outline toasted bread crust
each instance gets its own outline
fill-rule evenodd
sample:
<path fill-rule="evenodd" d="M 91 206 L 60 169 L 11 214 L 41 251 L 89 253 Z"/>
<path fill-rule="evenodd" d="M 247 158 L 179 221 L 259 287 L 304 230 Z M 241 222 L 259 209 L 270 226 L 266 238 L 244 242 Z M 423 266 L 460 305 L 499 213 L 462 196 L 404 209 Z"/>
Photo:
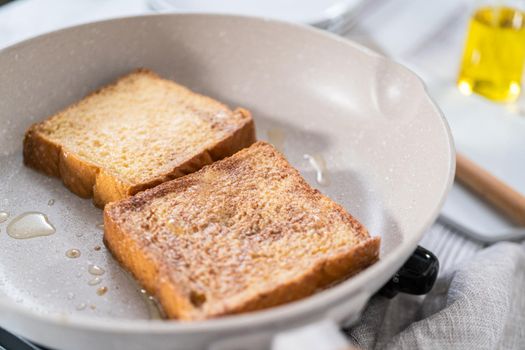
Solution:
<path fill-rule="evenodd" d="M 212 146 L 175 165 L 169 170 L 155 177 L 139 183 L 130 183 L 116 174 L 105 169 L 103 165 L 97 165 L 79 156 L 59 143 L 52 140 L 41 131 L 44 122 L 34 124 L 27 131 L 24 138 L 23 146 L 24 164 L 49 175 L 61 178 L 65 186 L 74 193 L 83 198 L 93 197 L 93 201 L 96 206 L 102 207 L 109 202 L 125 198 L 145 189 L 153 187 L 163 182 L 191 173 L 206 165 L 230 155 L 241 149 L 250 145 L 255 141 L 255 127 L 250 112 L 244 109 L 240 108 L 232 112 L 243 120 L 235 129 Z M 63 111 L 49 118 L 46 122 L 52 122 L 53 118 L 61 113 L 72 110 L 84 100 L 98 94 L 102 94 L 113 89 L 122 80 L 134 74 L 145 74 L 154 79 L 163 80 L 154 73 L 145 69 L 139 69 L 121 78 L 114 83 L 93 92 L 80 101 L 68 107 Z M 199 95 L 199 97 L 217 103 L 213 100 Z M 187 90 L 189 94 L 196 94 Z"/>
<path fill-rule="evenodd" d="M 288 165 L 285 159 L 271 146 L 263 142 L 259 142 L 233 156 L 208 166 L 190 175 L 160 185 L 120 202 L 112 203 L 105 208 L 104 215 L 105 228 L 104 241 L 108 248 L 127 270 L 131 272 L 148 292 L 157 297 L 168 317 L 184 320 L 198 320 L 258 310 L 297 300 L 313 294 L 319 290 L 355 274 L 377 261 L 379 254 L 380 237 L 371 238 L 364 227 L 340 206 L 310 187 L 302 178 L 297 170 Z M 160 231 L 150 239 L 144 239 L 146 233 L 155 232 L 156 208 L 152 203 L 174 193 L 185 193 L 214 171 L 236 174 L 243 171 L 243 157 L 259 157 L 263 152 L 265 157 L 270 157 L 276 165 L 276 169 L 283 169 L 282 177 L 292 176 L 294 183 L 294 193 L 300 194 L 308 201 L 329 201 L 330 212 L 319 214 L 337 221 L 342 222 L 355 240 L 356 244 L 349 244 L 330 252 L 320 260 L 313 260 L 300 274 L 285 280 L 278 280 L 269 287 L 262 288 L 255 293 L 247 294 L 239 293 L 214 302 L 213 306 L 205 309 L 195 305 L 188 294 L 188 288 L 177 279 L 173 267 L 166 257 L 170 252 L 157 248 L 157 240 L 164 242 L 172 235 Z M 254 235 L 263 240 L 279 239 L 279 235 L 273 234 L 269 236 L 263 234 L 265 227 L 260 226 Z M 227 276 L 219 272 L 217 284 L 224 278 L 235 280 L 236 276 Z M 134 215 L 142 217 L 139 221 L 127 224 Z M 189 245 L 186 249 L 203 249 Z M 282 232 L 283 235 L 298 234 L 291 232 Z M 217 190 L 210 188 L 211 196 Z M 184 264 L 183 260 L 174 260 L 178 263 Z M 222 266 L 220 261 L 216 261 L 217 266 Z M 237 233 L 244 237 L 245 232 Z M 268 263 L 261 259 L 260 264 Z M 212 222 L 218 218 L 209 218 Z M 246 240 L 255 237 L 250 235 Z M 188 202 L 188 206 L 196 204 Z M 177 244 L 173 248 L 180 249 Z M 184 203 L 189 199 L 185 196 Z"/>
<path fill-rule="evenodd" d="M 274 290 L 259 293 L 256 297 L 240 301 L 232 305 L 225 304 L 222 309 L 208 315 L 207 317 L 214 317 L 260 310 L 298 300 L 311 295 L 327 287 L 343 280 L 351 277 L 377 261 L 379 257 L 380 237 L 373 237 L 365 241 L 314 266 L 297 278 L 275 286 Z M 164 305 L 162 300 L 167 298 L 161 294 L 160 296 L 161 304 Z M 166 311 L 171 314 L 177 309 Z"/>

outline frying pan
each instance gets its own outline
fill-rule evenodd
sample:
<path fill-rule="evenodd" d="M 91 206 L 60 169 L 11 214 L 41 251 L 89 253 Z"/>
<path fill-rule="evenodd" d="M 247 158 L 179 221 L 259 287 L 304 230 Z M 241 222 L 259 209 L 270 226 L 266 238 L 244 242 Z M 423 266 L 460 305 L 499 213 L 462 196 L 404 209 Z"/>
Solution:
<path fill-rule="evenodd" d="M 171 14 L 123 18 L 68 28 L 23 42 L 0 52 L 0 210 L 9 213 L 9 219 L 0 225 L 0 326 L 40 344 L 59 349 L 260 349 L 287 345 L 288 334 L 334 334 L 337 325 L 354 323 L 367 301 L 399 268 L 415 249 L 424 231 L 435 219 L 452 182 L 454 170 L 454 152 L 450 131 L 441 113 L 428 96 L 420 79 L 403 67 L 356 44 L 312 28 L 256 18 L 198 14 Z M 73 195 L 56 179 L 51 179 L 22 165 L 22 138 L 27 127 L 57 111 L 91 91 L 138 67 L 150 68 L 195 90 L 235 106 L 243 106 L 253 111 L 259 139 L 267 139 L 278 131 L 280 146 L 287 157 L 312 185 L 340 203 L 368 227 L 371 233 L 382 237 L 381 260 L 351 279 L 303 300 L 263 311 L 193 323 L 152 319 L 149 302 L 132 279 L 120 267 L 102 245 L 101 212 L 88 201 Z M 6 225 L 19 214 L 33 211 L 44 213 L 57 231 L 52 235 L 27 239 L 15 239 L 6 234 Z M 325 161 L 328 180 L 322 185 L 316 182 L 316 172 L 304 155 L 321 155 Z M 90 285 L 89 264 L 96 264 L 105 270 L 98 285 Z M 64 252 L 72 248 L 80 250 L 79 258 L 68 258 Z M 97 288 L 108 287 L 105 295 L 97 295 Z"/>

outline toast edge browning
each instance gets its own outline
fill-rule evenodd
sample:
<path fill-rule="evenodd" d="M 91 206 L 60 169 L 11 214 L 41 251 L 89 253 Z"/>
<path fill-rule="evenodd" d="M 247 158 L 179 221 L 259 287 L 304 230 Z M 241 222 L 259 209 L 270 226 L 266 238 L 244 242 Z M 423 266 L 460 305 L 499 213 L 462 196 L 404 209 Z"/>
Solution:
<path fill-rule="evenodd" d="M 125 198 L 146 189 L 151 188 L 164 182 L 193 172 L 212 162 L 231 155 L 242 148 L 247 147 L 256 141 L 254 122 L 249 111 L 238 107 L 233 113 L 237 113 L 243 115 L 244 123 L 239 125 L 231 134 L 227 135 L 211 148 L 205 150 L 166 173 L 145 183 L 134 185 L 128 183 L 106 171 L 101 167 L 81 159 L 60 145 L 50 140 L 40 133 L 38 129 L 41 122 L 33 124 L 25 133 L 23 144 L 23 158 L 24 164 L 48 175 L 61 178 L 64 184 L 70 191 L 83 198 L 93 198 L 94 205 L 101 208 L 107 203 Z M 84 99 L 108 89 L 112 89 L 120 81 L 129 75 L 137 73 L 147 74 L 157 79 L 163 79 L 153 72 L 142 67 L 118 79 L 113 83 L 105 86 L 94 91 L 79 101 L 67 107 L 63 111 L 72 108 Z M 51 119 L 62 111 L 46 119 Z"/>
<path fill-rule="evenodd" d="M 370 237 L 369 239 L 351 247 L 347 251 L 339 253 L 326 259 L 321 261 L 313 266 L 306 272 L 297 278 L 286 282 L 269 291 L 262 291 L 257 297 L 232 303 L 225 303 L 222 309 L 214 312 L 205 316 L 205 318 L 213 318 L 223 316 L 255 311 L 281 305 L 308 297 L 325 288 L 354 276 L 379 260 L 380 237 Z"/>
<path fill-rule="evenodd" d="M 104 243 L 111 253 L 114 258 L 130 273 L 148 293 L 157 297 L 160 295 L 170 295 L 169 299 L 166 303 L 162 302 L 161 306 L 166 313 L 171 318 L 176 318 L 185 312 L 191 311 L 192 307 L 188 302 L 186 298 L 181 297 L 182 293 L 178 292 L 175 285 L 168 283 L 163 279 L 162 266 L 157 266 L 144 250 L 138 245 L 136 241 L 118 227 L 112 218 L 110 212 L 111 203 L 104 209 Z M 172 312 L 168 314 L 168 310 L 177 310 L 176 314 Z"/>

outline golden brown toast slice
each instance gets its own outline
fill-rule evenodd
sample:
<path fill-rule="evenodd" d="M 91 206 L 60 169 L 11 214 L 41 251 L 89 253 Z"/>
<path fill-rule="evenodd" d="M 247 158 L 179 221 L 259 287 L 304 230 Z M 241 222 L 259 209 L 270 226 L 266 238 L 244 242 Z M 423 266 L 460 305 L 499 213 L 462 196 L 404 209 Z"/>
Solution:
<path fill-rule="evenodd" d="M 378 260 L 380 239 L 370 237 L 366 229 L 339 205 L 309 186 L 297 171 L 270 144 L 258 142 L 228 158 L 205 167 L 199 171 L 145 191 L 125 200 L 107 205 L 104 211 L 105 243 L 113 254 L 139 281 L 152 294 L 157 297 L 169 317 L 184 320 L 197 320 L 262 309 L 299 299 L 312 294 L 324 287 L 353 275 Z"/>
<path fill-rule="evenodd" d="M 215 100 L 195 93 L 169 80 L 162 79 L 151 71 L 139 69 L 89 95 L 80 101 L 42 122 L 32 125 L 26 133 L 24 141 L 24 163 L 51 176 L 61 177 L 65 185 L 73 192 L 82 197 L 93 197 L 95 205 L 102 206 L 111 201 L 121 199 L 166 181 L 195 171 L 207 164 L 230 155 L 255 142 L 254 124 L 249 112 L 243 109 L 232 110 Z"/>

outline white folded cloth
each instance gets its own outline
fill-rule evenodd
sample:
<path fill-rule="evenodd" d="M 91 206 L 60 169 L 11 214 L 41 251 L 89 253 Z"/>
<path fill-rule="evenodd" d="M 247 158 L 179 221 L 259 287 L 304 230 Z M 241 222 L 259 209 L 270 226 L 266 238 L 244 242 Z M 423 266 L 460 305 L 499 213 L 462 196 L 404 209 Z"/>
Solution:
<path fill-rule="evenodd" d="M 370 302 L 364 313 L 360 323 L 347 331 L 356 346 L 366 349 L 525 349 L 525 245 L 514 243 L 502 242 L 479 251 L 453 268 L 442 273 L 431 293 L 423 297 L 400 295 L 392 300 L 377 296 Z"/>

